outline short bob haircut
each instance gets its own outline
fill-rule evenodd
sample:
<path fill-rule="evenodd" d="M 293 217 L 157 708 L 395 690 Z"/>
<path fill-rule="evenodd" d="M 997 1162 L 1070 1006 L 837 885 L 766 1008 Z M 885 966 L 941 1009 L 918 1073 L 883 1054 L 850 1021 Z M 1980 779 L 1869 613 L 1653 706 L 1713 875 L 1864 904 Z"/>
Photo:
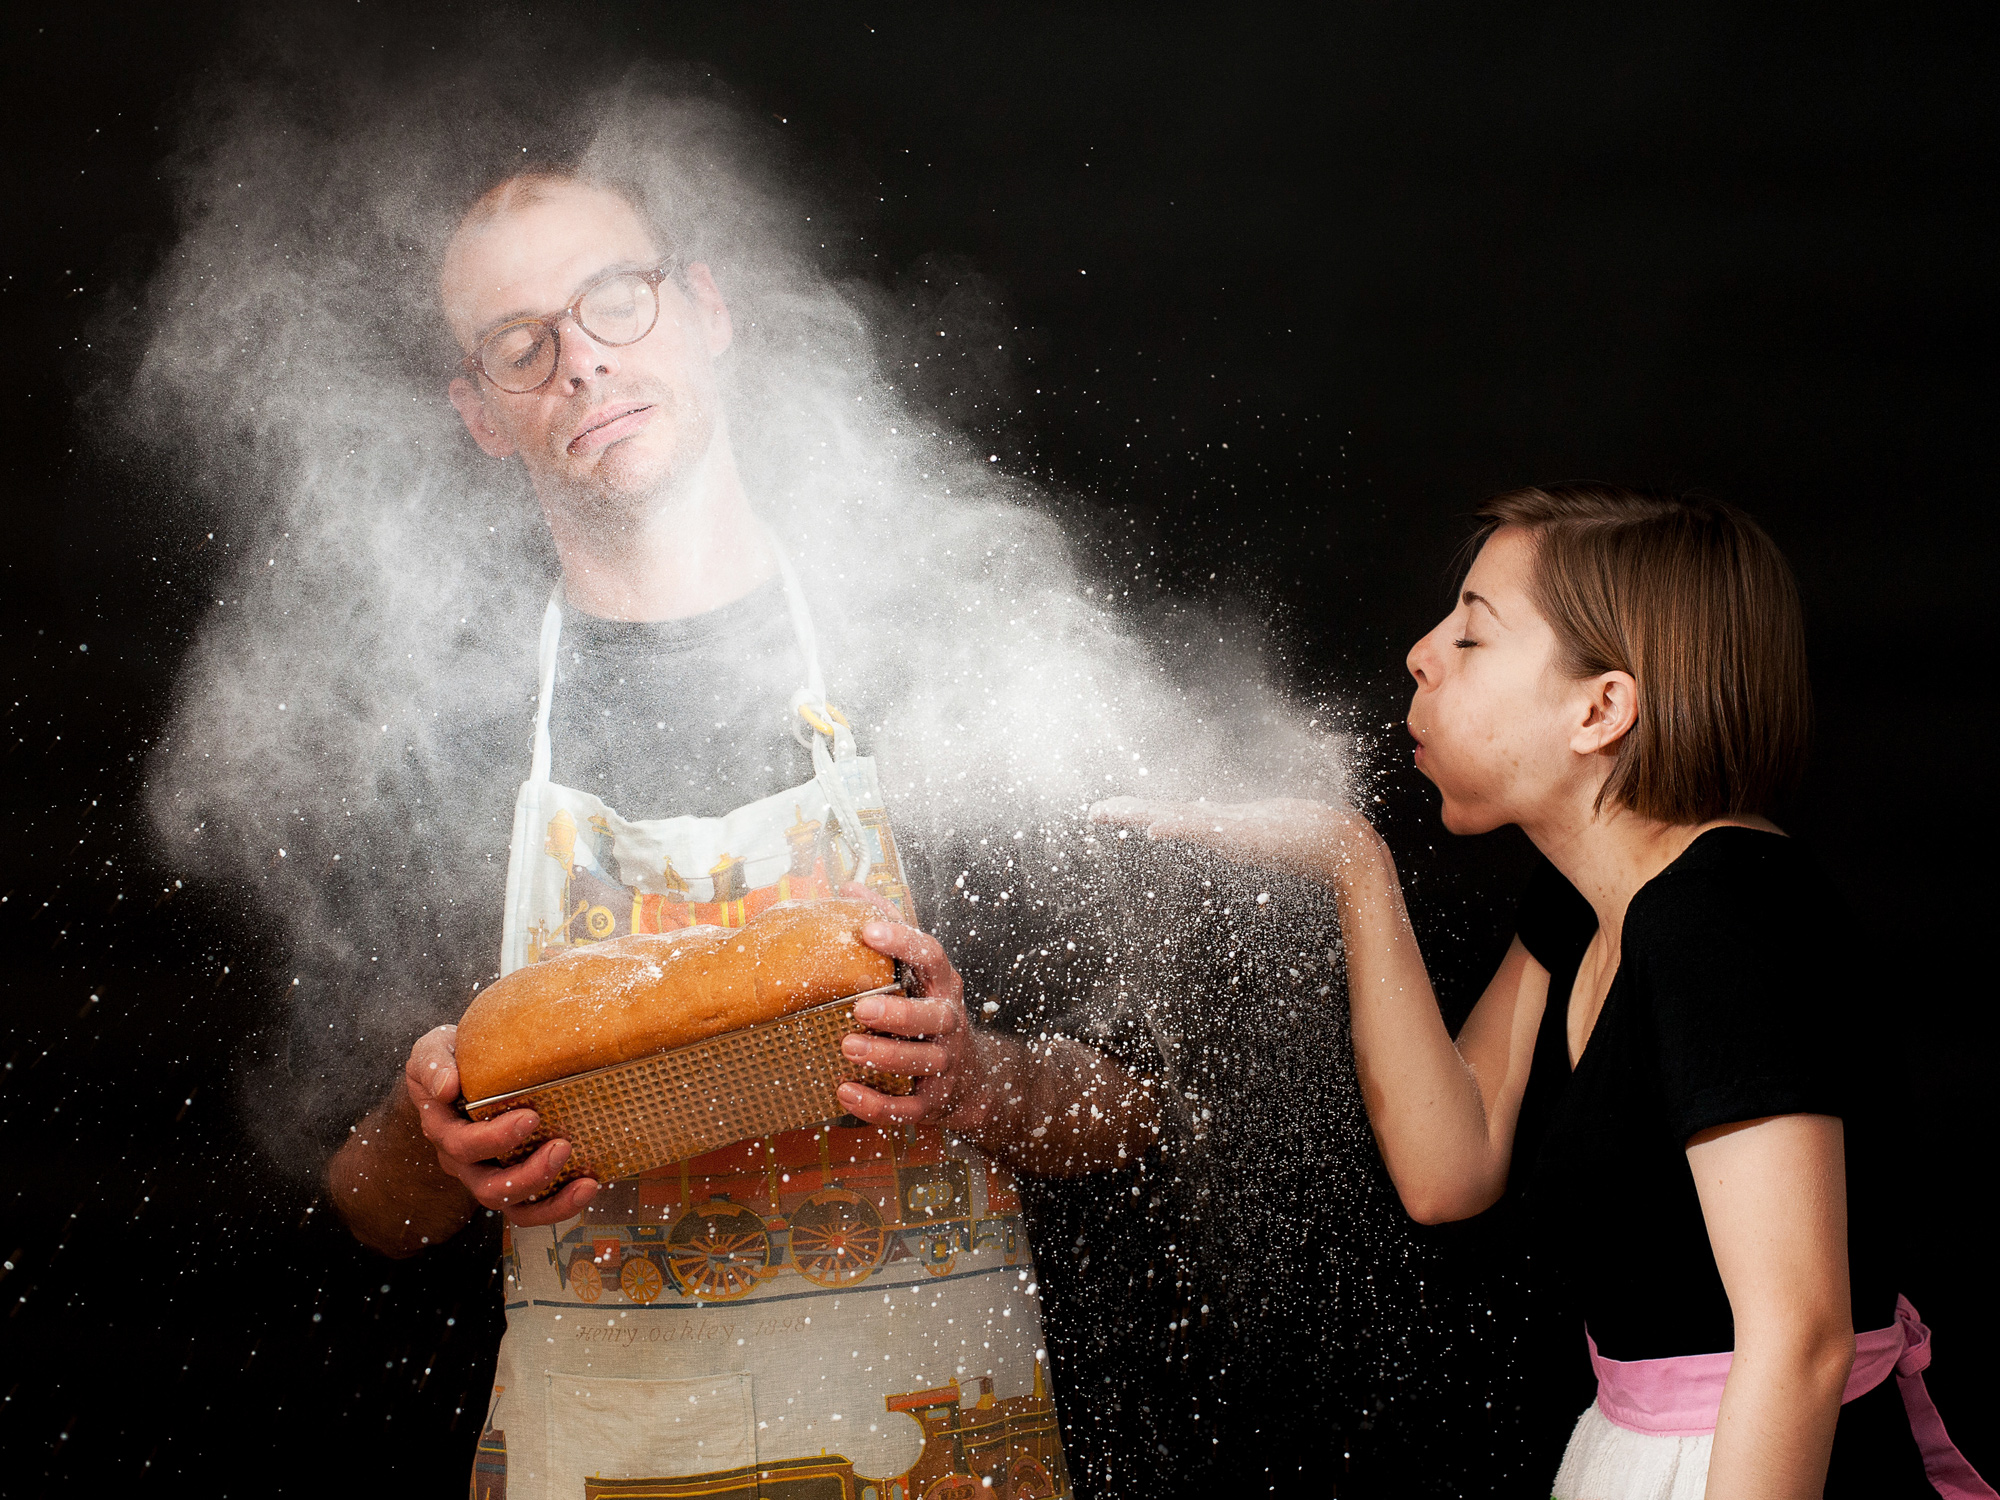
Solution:
<path fill-rule="evenodd" d="M 1660 498 L 1610 486 L 1578 483 L 1525 488 L 1498 495 L 1479 508 L 1479 543 L 1503 526 L 1523 528 L 1535 541 L 1532 600 L 1556 632 L 1558 666 L 1575 680 L 1623 670 L 1638 683 L 1639 712 L 1600 796 L 1645 817 L 1674 825 L 1766 813 L 1797 784 L 1807 758 L 1812 712 L 1801 606 L 1793 574 L 1772 539 L 1740 509 L 1712 500 Z"/>

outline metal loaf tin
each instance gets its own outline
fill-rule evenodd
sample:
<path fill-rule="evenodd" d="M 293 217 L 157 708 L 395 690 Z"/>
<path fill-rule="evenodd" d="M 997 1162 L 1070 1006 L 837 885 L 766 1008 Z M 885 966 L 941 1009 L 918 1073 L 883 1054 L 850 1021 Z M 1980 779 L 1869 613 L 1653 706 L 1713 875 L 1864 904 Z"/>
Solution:
<path fill-rule="evenodd" d="M 912 1077 L 877 1072 L 846 1059 L 840 1045 L 847 1034 L 867 1029 L 854 1020 L 853 1004 L 866 996 L 903 993 L 899 985 L 890 985 L 810 1008 L 776 1020 L 651 1055 L 465 1104 L 465 1113 L 475 1122 L 523 1105 L 538 1112 L 538 1128 L 504 1161 L 520 1161 L 550 1138 L 568 1139 L 574 1151 L 557 1181 L 585 1175 L 609 1183 L 747 1139 L 807 1126 L 844 1114 L 836 1095 L 840 1082 L 859 1081 L 890 1095 L 907 1095 L 915 1088 Z"/>

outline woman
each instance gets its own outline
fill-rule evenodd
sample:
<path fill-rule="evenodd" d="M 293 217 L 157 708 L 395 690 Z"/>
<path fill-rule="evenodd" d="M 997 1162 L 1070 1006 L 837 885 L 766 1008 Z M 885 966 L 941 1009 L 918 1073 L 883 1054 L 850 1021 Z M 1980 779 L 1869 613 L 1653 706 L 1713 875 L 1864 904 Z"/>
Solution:
<path fill-rule="evenodd" d="M 1577 1423 L 1554 1486 L 1557 1500 L 1994 1495 L 1946 1439 L 1921 1381 L 1929 1336 L 1897 1291 L 1884 1228 L 1894 1220 L 1877 1128 L 1866 1114 L 1866 988 L 1856 972 L 1856 926 L 1807 857 L 1767 816 L 1804 762 L 1810 707 L 1800 607 L 1789 570 L 1767 535 L 1735 509 L 1585 485 L 1507 493 L 1483 507 L 1484 537 L 1453 612 L 1409 653 L 1416 765 L 1441 791 L 1445 826 L 1464 835 L 1518 823 L 1543 855 L 1505 958 L 1455 1041 L 1443 1026 L 1385 843 L 1356 813 L 1300 801 L 1221 806 L 1113 800 L 1094 816 L 1325 880 L 1336 892 L 1346 936 L 1357 1069 L 1381 1151 L 1408 1212 L 1424 1223 L 1467 1218 L 1521 1185 L 1585 1314 L 1599 1397 Z"/>

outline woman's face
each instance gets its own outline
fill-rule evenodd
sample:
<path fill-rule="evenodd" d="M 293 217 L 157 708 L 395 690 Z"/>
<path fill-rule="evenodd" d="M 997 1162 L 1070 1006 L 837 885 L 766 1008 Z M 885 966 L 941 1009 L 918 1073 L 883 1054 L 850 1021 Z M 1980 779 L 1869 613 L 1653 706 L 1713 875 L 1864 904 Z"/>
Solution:
<path fill-rule="evenodd" d="M 1453 833 L 1472 834 L 1513 823 L 1526 823 L 1583 789 L 1593 798 L 1604 769 L 1573 745 L 1587 712 L 1588 685 L 1566 678 L 1555 664 L 1555 633 L 1529 599 L 1533 546 L 1527 531 L 1504 526 L 1484 544 L 1467 577 L 1456 608 L 1411 650 L 1406 663 L 1417 684 L 1406 723 L 1417 743 L 1413 763 L 1443 794 L 1443 822 Z"/>

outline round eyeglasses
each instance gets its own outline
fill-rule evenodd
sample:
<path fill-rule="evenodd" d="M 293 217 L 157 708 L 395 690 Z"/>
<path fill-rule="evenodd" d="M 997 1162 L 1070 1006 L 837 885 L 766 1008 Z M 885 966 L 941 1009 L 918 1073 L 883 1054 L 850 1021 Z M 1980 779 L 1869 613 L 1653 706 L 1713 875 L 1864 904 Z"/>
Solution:
<path fill-rule="evenodd" d="M 618 347 L 633 344 L 646 337 L 657 324 L 660 305 L 658 285 L 672 273 L 670 264 L 646 272 L 616 271 L 588 284 L 568 307 L 547 317 L 518 319 L 490 332 L 462 363 L 468 374 L 481 375 L 505 393 L 526 394 L 541 390 L 554 376 L 560 364 L 561 324 L 572 320 L 581 332 L 599 345 Z"/>

